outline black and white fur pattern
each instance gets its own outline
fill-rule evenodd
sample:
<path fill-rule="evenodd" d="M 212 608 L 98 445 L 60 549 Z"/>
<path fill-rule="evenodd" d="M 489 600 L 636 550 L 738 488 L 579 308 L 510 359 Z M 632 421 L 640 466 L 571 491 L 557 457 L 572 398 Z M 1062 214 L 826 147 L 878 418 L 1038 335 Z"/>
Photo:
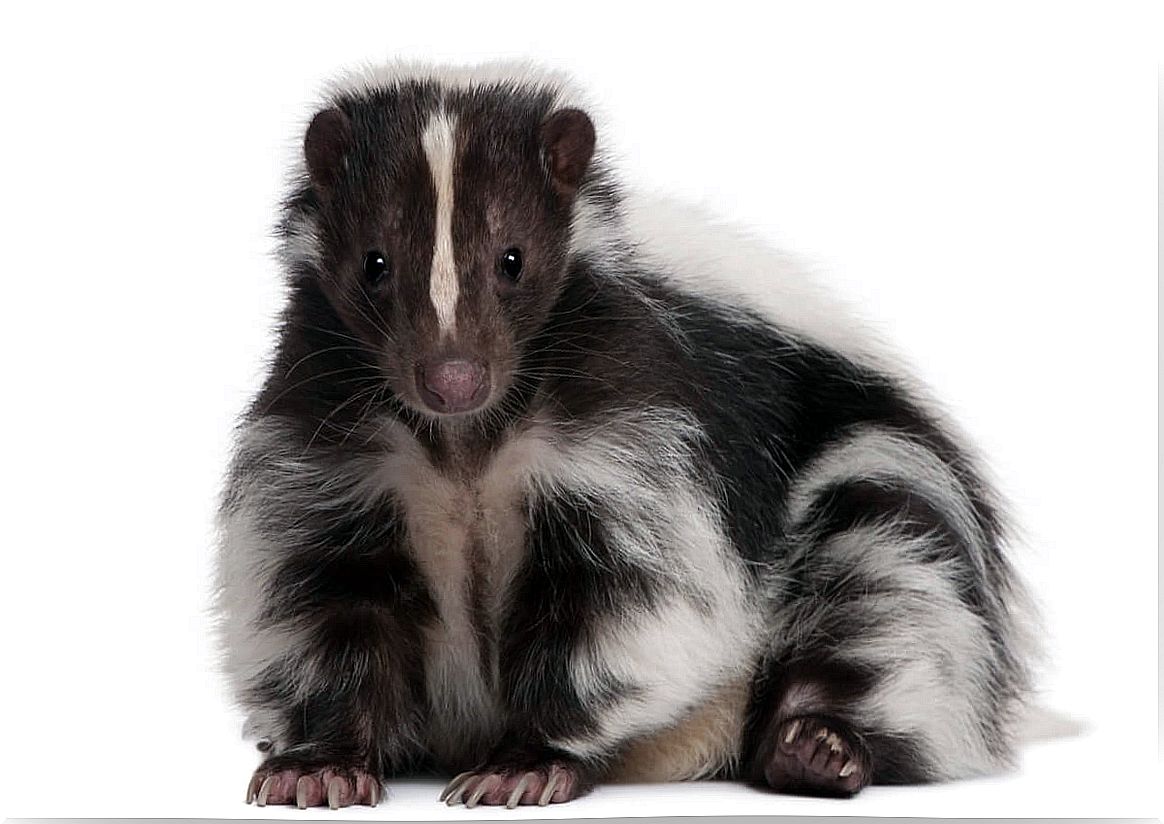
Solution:
<path fill-rule="evenodd" d="M 529 803 L 566 800 L 596 781 L 733 777 L 794 791 L 850 794 L 866 783 L 944 780 L 997 770 L 1013 755 L 1015 713 L 1028 686 L 1021 588 L 1003 553 L 1006 530 L 999 503 L 964 438 L 841 306 L 815 289 L 797 264 L 697 214 L 622 192 L 604 163 L 583 147 L 584 176 L 563 184 L 544 155 L 540 177 L 515 167 L 510 184 L 567 219 L 560 229 L 527 232 L 528 246 L 561 244 L 564 253 L 516 287 L 544 291 L 545 309 L 515 314 L 465 248 L 508 220 L 502 200 L 476 199 L 508 159 L 504 134 L 474 154 L 474 131 L 547 121 L 558 110 L 586 108 L 562 77 L 518 65 L 453 70 L 395 64 L 335 85 L 321 108 L 343 112 L 296 175 L 280 226 L 290 294 L 266 384 L 242 423 L 221 509 L 217 604 L 226 672 L 266 755 L 248 795 L 264 803 L 376 803 L 381 780 L 412 770 L 468 771 L 447 793 L 450 801 Z M 492 365 L 499 387 L 485 408 L 463 415 L 432 414 L 404 390 L 411 371 L 385 361 L 376 337 L 421 351 L 472 335 L 487 345 L 537 317 Z M 362 286 L 335 291 L 344 250 L 366 221 L 403 236 L 392 300 Z M 412 181 L 422 188 L 395 213 L 375 200 L 382 175 L 388 203 Z M 513 145 L 549 154 L 533 133 Z"/>

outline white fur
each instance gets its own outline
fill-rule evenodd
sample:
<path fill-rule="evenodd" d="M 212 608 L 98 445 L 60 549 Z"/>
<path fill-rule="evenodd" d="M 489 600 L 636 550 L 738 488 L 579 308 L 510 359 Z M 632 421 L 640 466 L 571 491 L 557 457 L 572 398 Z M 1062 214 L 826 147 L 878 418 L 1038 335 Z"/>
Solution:
<path fill-rule="evenodd" d="M 994 656 L 982 620 L 965 608 L 955 590 L 953 577 L 935 565 L 918 563 L 929 539 L 905 536 L 889 524 L 848 530 L 813 550 L 815 562 L 828 564 L 873 583 L 859 607 L 863 628 L 853 637 L 830 638 L 836 659 L 870 666 L 889 675 L 859 700 L 855 715 L 871 728 L 906 736 L 929 748 L 933 757 L 926 759 L 938 779 L 980 773 L 998 765 L 987 749 L 976 720 L 988 700 L 987 662 Z M 793 647 L 796 639 L 812 635 L 811 622 L 776 628 Z"/>
<path fill-rule="evenodd" d="M 280 242 L 279 251 L 285 262 L 300 262 L 307 263 L 318 269 L 323 266 L 323 247 L 315 222 L 297 214 L 285 227 L 285 233 Z"/>
<path fill-rule="evenodd" d="M 313 659 L 302 629 L 284 625 L 266 625 L 260 621 L 264 593 L 287 541 L 295 541 L 302 527 L 287 519 L 287 512 L 299 511 L 325 517 L 352 507 L 366 506 L 379 495 L 374 485 L 367 483 L 368 468 L 354 461 L 343 476 L 325 473 L 293 449 L 293 439 L 285 434 L 277 418 L 266 418 L 241 430 L 236 449 L 240 460 L 256 460 L 256 468 L 242 477 L 234 492 L 237 499 L 232 506 L 222 508 L 218 519 L 219 547 L 215 570 L 217 626 L 224 670 L 240 702 L 249 707 L 241 692 L 271 665 L 291 659 L 296 664 L 292 669 L 295 691 L 302 696 L 310 695 L 322 682 L 322 662 Z M 283 745 L 282 716 L 253 709 L 245 728 L 249 736 L 271 738 L 277 752 Z M 262 527 L 268 517 L 280 525 L 281 533 L 276 537 Z"/>
<path fill-rule="evenodd" d="M 665 727 L 754 665 L 758 634 L 756 611 L 748 599 L 740 562 L 729 546 L 714 498 L 692 477 L 692 448 L 703 435 L 691 417 L 675 409 L 617 410 L 594 430 L 565 436 L 556 432 L 551 447 L 533 467 L 533 483 L 550 495 L 567 490 L 594 499 L 615 552 L 650 570 L 667 584 L 669 601 L 652 610 L 606 619 L 574 653 L 570 666 L 579 693 L 584 699 L 598 698 L 609 677 L 639 690 L 637 694 L 602 711 L 595 734 L 552 743 L 584 757 L 607 751 L 614 744 Z"/>
<path fill-rule="evenodd" d="M 797 524 L 820 492 L 832 483 L 861 480 L 875 483 L 904 485 L 916 492 L 941 512 L 973 551 L 972 556 L 978 565 L 977 574 L 983 575 L 981 553 L 984 536 L 961 482 L 950 466 L 917 441 L 896 433 L 874 427 L 859 427 L 840 444 L 832 447 L 804 470 L 789 495 L 788 518 L 790 524 Z"/>
<path fill-rule="evenodd" d="M 712 215 L 700 208 L 659 193 L 625 190 L 615 212 L 582 193 L 573 217 L 571 251 L 614 268 L 629 255 L 650 265 L 652 269 L 684 291 L 719 302 L 726 307 L 754 311 L 798 337 L 829 348 L 855 362 L 907 378 L 908 369 L 894 351 L 855 308 L 832 291 L 804 259 L 772 247 L 756 233 Z"/>
<path fill-rule="evenodd" d="M 618 744 L 675 724 L 685 711 L 698 706 L 754 666 L 754 614 L 748 611 L 739 592 L 739 582 L 722 581 L 706 611 L 691 599 L 676 595 L 670 603 L 636 613 L 632 618 L 612 619 L 601 627 L 589 644 L 575 651 L 571 670 L 580 695 L 587 700 L 601 697 L 601 687 L 610 676 L 638 692 L 603 709 L 597 717 L 597 730 L 586 736 L 553 741 L 553 745 L 582 757 L 602 755 Z M 705 594 L 712 589 L 703 581 Z"/>
<path fill-rule="evenodd" d="M 220 548 L 217 560 L 217 606 L 224 669 L 233 684 L 239 685 L 249 682 L 299 643 L 298 634 L 285 627 L 262 628 L 257 624 L 264 601 L 254 593 L 254 587 L 266 581 L 269 574 L 270 557 L 273 550 L 256 525 L 257 515 L 254 502 L 248 500 L 219 520 Z M 263 734 L 274 734 L 273 730 L 262 730 Z"/>
<path fill-rule="evenodd" d="M 580 192 L 571 227 L 571 254 L 589 258 L 616 276 L 630 259 L 640 266 L 644 263 L 679 289 L 724 305 L 754 312 L 800 339 L 824 347 L 861 366 L 893 378 L 902 392 L 958 444 L 966 461 L 983 483 L 981 491 L 996 511 L 1005 514 L 1005 501 L 994 492 L 998 485 L 988 466 L 960 425 L 931 394 L 890 341 L 852 305 L 827 285 L 818 270 L 805 259 L 773 247 L 756 232 L 732 223 L 701 208 L 657 192 L 626 190 L 613 210 L 584 189 Z"/>
<path fill-rule="evenodd" d="M 442 334 L 452 334 L 455 330 L 456 311 L 459 288 L 452 234 L 452 217 L 455 203 L 454 170 L 457 140 L 456 136 L 457 120 L 441 109 L 432 115 L 422 134 L 422 144 L 436 191 L 435 231 L 430 280 L 430 298 L 436 312 Z"/>
<path fill-rule="evenodd" d="M 516 88 L 543 88 L 555 94 L 553 108 L 572 106 L 587 106 L 584 95 L 567 73 L 544 65 L 520 60 L 504 60 L 462 65 L 436 64 L 425 61 L 397 59 L 386 63 L 366 64 L 335 77 L 324 87 L 328 101 L 349 94 L 365 95 L 411 82 L 431 82 L 439 84 L 442 89 L 468 90 L 499 85 Z"/>

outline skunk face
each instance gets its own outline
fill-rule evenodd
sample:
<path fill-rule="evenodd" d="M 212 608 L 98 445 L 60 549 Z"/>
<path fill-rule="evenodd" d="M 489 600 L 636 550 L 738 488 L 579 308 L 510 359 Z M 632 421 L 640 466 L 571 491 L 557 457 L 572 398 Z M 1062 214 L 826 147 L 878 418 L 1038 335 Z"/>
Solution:
<path fill-rule="evenodd" d="M 553 101 L 548 93 L 497 95 L 480 91 L 453 93 L 418 83 L 366 97 L 343 99 L 314 117 L 305 137 L 304 151 L 314 204 L 312 233 L 319 249 L 315 276 L 351 336 L 370 351 L 396 396 L 406 405 L 425 416 L 444 417 L 484 412 L 498 402 L 521 376 L 520 363 L 529 342 L 542 328 L 564 284 L 572 200 L 589 164 L 595 137 L 590 119 L 576 108 L 552 111 Z"/>

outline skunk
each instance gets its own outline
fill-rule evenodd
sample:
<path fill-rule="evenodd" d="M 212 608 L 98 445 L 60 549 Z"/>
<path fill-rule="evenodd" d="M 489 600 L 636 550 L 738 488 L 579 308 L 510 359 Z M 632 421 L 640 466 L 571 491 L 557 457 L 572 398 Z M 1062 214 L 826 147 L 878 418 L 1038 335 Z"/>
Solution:
<path fill-rule="evenodd" d="M 216 606 L 226 674 L 264 758 L 248 785 L 248 804 L 376 805 L 388 778 L 423 771 L 457 774 L 440 797 L 449 804 L 543 804 L 569 801 L 600 782 L 731 778 L 790 793 L 849 796 L 870 783 L 934 782 L 1002 769 L 1013 756 L 1015 717 L 1030 686 L 1024 588 L 1008 559 L 1005 508 L 968 441 L 888 352 L 789 259 L 689 211 L 628 193 L 601 154 L 593 110 L 559 73 L 498 64 L 459 69 L 393 64 L 332 85 L 310 123 L 278 228 L 288 293 L 267 378 L 241 422 L 220 508 Z"/>

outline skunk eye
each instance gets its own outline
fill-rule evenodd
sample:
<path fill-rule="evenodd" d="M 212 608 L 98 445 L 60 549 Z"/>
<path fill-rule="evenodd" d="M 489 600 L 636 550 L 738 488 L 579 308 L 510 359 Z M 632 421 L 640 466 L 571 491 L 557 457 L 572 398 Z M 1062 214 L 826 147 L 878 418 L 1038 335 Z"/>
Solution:
<path fill-rule="evenodd" d="M 363 272 L 366 279 L 370 284 L 375 284 L 382 280 L 389 272 L 389 268 L 386 256 L 377 250 L 371 250 L 365 254 L 363 262 Z"/>
<path fill-rule="evenodd" d="M 521 250 L 517 248 L 509 248 L 501 255 L 500 262 L 500 270 L 503 276 L 511 281 L 515 282 L 519 280 L 522 272 L 523 263 Z"/>

